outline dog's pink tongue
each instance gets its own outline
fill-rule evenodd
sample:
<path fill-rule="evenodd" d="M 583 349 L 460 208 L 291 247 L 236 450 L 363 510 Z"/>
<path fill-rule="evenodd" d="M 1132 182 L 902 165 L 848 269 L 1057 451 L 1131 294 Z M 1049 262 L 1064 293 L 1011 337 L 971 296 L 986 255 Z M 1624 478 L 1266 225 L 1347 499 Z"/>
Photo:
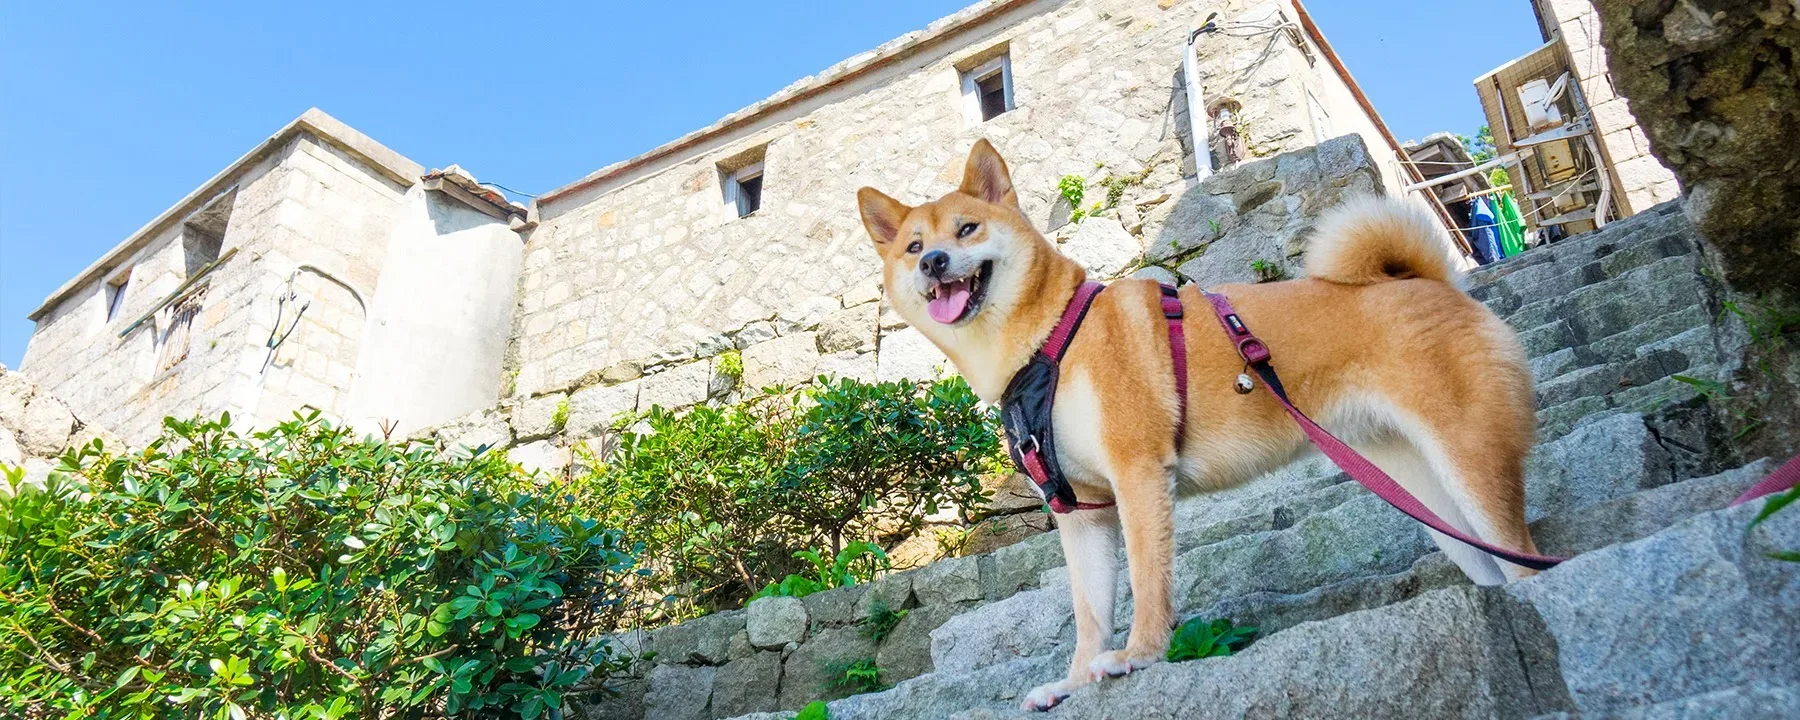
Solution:
<path fill-rule="evenodd" d="M 935 320 L 944 324 L 951 324 L 958 320 L 965 311 L 971 295 L 965 283 L 956 283 L 951 290 L 940 291 L 939 295 L 928 303 L 928 314 Z"/>

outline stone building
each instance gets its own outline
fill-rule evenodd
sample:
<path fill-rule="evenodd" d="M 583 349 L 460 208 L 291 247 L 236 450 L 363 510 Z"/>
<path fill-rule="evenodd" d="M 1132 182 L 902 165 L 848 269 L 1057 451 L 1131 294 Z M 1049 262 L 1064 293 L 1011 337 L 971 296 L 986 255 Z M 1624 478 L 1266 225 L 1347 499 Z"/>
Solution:
<path fill-rule="evenodd" d="M 458 170 L 432 173 L 318 110 L 310 109 L 58 288 L 30 316 L 37 324 L 20 369 L 85 419 L 137 443 L 155 435 L 164 416 L 226 413 L 260 427 L 312 409 L 336 418 L 401 419 L 411 427 L 446 420 L 492 404 L 497 397 L 505 334 L 510 324 L 522 241 L 508 223 L 526 211 L 482 190 Z"/>
<path fill-rule="evenodd" d="M 878 379 L 919 378 L 940 374 L 945 361 L 924 338 L 880 307 L 877 266 L 853 204 L 856 187 L 873 184 L 914 203 L 951 189 L 974 139 L 989 137 L 1010 159 L 1026 213 L 1100 278 L 1140 272 L 1204 282 L 1247 276 L 1252 264 L 1276 276 L 1296 272 L 1310 218 L 1344 192 L 1395 190 L 1419 179 L 1301 4 L 1292 0 L 986 0 L 805 79 L 706 128 L 547 193 L 527 212 L 455 169 L 430 172 L 315 110 L 292 123 L 59 289 L 31 317 L 39 323 L 21 368 L 83 415 L 135 442 L 154 434 L 161 415 L 223 412 L 262 425 L 308 407 L 375 432 L 451 424 L 476 441 L 526 444 L 551 437 L 556 448 L 599 432 L 622 410 L 732 399 L 741 389 L 802 382 L 822 373 Z M 1071 207 L 1058 182 L 1073 175 L 1086 183 L 1082 208 Z M 741 353 L 741 377 L 714 366 L 729 351 Z M 1223 177 L 1213 172 L 1236 165 L 1260 168 Z"/>
<path fill-rule="evenodd" d="M 1603 45 L 1599 17 L 1591 0 L 1530 0 L 1544 44 L 1482 75 L 1474 81 L 1499 153 L 1521 155 L 1507 164 L 1528 222 L 1534 227 L 1560 226 L 1567 233 L 1583 232 L 1610 219 L 1625 217 L 1681 196 L 1681 189 L 1673 173 L 1651 154 L 1649 143 L 1626 98 L 1617 92 Z"/>

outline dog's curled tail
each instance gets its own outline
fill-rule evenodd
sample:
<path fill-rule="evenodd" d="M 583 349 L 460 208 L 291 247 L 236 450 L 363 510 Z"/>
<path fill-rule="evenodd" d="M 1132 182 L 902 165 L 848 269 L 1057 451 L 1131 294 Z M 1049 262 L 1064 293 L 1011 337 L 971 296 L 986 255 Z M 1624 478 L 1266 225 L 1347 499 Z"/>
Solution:
<path fill-rule="evenodd" d="M 1399 199 L 1366 196 L 1353 199 L 1327 213 L 1319 222 L 1307 250 L 1306 273 L 1309 277 L 1349 285 L 1365 285 L 1397 279 L 1420 278 L 1455 284 L 1459 278 L 1449 254 L 1450 241 L 1437 221 L 1423 210 Z"/>

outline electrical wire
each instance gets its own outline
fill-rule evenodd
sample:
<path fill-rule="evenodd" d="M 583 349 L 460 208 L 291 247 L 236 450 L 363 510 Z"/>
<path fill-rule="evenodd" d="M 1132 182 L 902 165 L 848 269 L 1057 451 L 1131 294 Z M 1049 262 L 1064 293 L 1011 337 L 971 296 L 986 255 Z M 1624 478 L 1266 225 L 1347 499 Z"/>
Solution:
<path fill-rule="evenodd" d="M 505 192 L 529 198 L 535 199 L 540 196 L 515 190 L 494 182 L 479 182 L 480 185 L 487 186 L 491 186 L 499 189 Z"/>

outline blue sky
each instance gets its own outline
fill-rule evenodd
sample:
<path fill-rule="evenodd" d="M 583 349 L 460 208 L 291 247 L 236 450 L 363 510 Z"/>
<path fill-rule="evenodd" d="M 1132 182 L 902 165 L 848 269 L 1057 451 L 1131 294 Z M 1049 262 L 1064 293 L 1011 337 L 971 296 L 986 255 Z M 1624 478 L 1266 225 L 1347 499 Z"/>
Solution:
<path fill-rule="evenodd" d="M 841 2 L 530 3 L 515 8 L 492 2 L 437 2 L 410 7 L 388 2 L 254 3 L 49 3 L 0 0 L 0 363 L 16 368 L 33 328 L 24 318 L 57 286 L 306 108 L 315 105 L 429 168 L 459 163 L 481 177 L 526 192 L 542 192 L 705 125 L 804 76 L 963 7 L 965 1 Z M 1443 130 L 1470 132 L 1483 122 L 1470 80 L 1540 42 L 1527 2 L 1476 3 L 1387 0 L 1311 0 L 1307 7 L 1401 140 Z"/>

